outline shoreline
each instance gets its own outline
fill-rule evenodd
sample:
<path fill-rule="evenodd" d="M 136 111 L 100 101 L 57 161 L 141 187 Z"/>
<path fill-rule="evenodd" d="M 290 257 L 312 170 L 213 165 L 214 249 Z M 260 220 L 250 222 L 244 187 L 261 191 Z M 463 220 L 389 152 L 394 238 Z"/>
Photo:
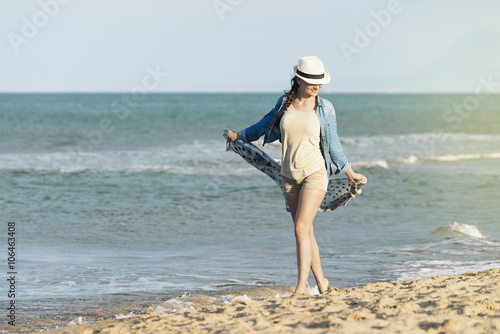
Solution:
<path fill-rule="evenodd" d="M 370 283 L 359 287 L 342 289 L 332 288 L 327 294 L 284 297 L 273 297 L 256 300 L 244 299 L 237 299 L 229 305 L 218 305 L 203 307 L 168 313 L 151 313 L 123 319 L 112 319 L 53 329 L 46 332 L 55 334 L 70 333 L 150 333 L 154 332 L 173 333 L 245 333 L 249 332 L 266 333 L 323 333 L 327 332 L 352 333 L 463 333 L 485 333 L 500 330 L 500 268 L 479 272 L 468 272 L 458 275 L 445 275 L 419 280 Z"/>

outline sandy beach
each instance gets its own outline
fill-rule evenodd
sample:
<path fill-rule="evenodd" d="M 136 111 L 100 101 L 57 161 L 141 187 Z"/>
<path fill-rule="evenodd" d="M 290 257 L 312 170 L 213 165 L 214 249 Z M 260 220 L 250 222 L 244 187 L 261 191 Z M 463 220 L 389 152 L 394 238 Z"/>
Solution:
<path fill-rule="evenodd" d="M 469 272 L 459 275 L 446 275 L 420 280 L 372 283 L 360 287 L 345 289 L 332 288 L 327 294 L 312 296 L 296 296 L 258 300 L 238 300 L 229 305 L 219 305 L 169 313 L 150 313 L 131 318 L 107 320 L 89 324 L 74 325 L 49 331 L 49 333 L 307 333 L 496 333 L 500 332 L 500 269 L 493 269 L 482 272 Z"/>

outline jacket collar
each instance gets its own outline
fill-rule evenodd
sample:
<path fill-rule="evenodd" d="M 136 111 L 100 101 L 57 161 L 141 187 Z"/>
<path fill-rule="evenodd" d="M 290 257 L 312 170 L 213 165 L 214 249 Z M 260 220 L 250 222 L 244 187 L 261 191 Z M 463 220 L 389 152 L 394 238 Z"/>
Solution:
<path fill-rule="evenodd" d="M 318 107 L 323 107 L 324 105 L 324 99 L 322 98 L 318 95 L 317 98 Z"/>
<path fill-rule="evenodd" d="M 323 109 L 324 105 L 324 99 L 318 95 L 317 94 L 317 99 L 318 107 L 322 107 Z M 279 109 L 277 110 L 281 111 L 283 107 L 284 109 L 285 103 L 285 99 L 283 94 L 281 105 Z"/>
<path fill-rule="evenodd" d="M 323 108 L 324 104 L 324 99 L 318 95 L 317 94 L 317 98 L 318 106 L 322 106 Z M 282 100 L 281 107 L 283 107 L 285 103 L 286 98 L 285 100 L 284 96 L 285 97 L 283 94 Z"/>

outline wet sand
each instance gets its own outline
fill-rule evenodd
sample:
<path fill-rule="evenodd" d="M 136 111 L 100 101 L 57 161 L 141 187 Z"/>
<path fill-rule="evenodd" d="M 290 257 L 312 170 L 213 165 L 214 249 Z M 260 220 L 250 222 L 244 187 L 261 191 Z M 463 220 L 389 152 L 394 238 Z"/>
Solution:
<path fill-rule="evenodd" d="M 446 275 L 420 280 L 412 280 L 400 282 L 381 282 L 348 289 L 331 289 L 327 294 L 312 296 L 297 296 L 256 300 L 237 300 L 230 305 L 218 305 L 193 309 L 171 313 L 151 313 L 131 318 L 107 320 L 89 324 L 74 325 L 49 331 L 48 333 L 255 333 L 429 333 L 500 333 L 500 269 L 492 269 L 484 272 L 469 272 L 459 275 Z"/>

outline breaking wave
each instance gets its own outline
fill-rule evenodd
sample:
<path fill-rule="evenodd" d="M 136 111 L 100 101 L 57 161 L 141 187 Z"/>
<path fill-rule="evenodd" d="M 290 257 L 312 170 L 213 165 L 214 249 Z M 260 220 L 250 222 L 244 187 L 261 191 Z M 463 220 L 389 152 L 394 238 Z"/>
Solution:
<path fill-rule="evenodd" d="M 0 170 L 21 171 L 45 171 L 63 173 L 96 172 L 162 172 L 182 174 L 237 175 L 248 173 L 253 168 L 231 153 L 225 152 L 225 141 L 221 140 L 194 141 L 175 146 L 127 150 L 78 152 L 69 148 L 64 151 L 33 153 L 16 153 L 0 154 Z M 407 135 L 348 137 L 342 140 L 346 154 L 356 168 L 379 169 L 390 169 L 395 166 L 428 163 L 451 163 L 466 160 L 499 159 L 500 136 L 460 134 L 440 134 L 428 133 Z M 280 158 L 281 150 L 279 142 L 265 145 L 264 150 L 274 158 Z M 256 142 L 257 146 L 262 147 L 260 142 Z"/>

